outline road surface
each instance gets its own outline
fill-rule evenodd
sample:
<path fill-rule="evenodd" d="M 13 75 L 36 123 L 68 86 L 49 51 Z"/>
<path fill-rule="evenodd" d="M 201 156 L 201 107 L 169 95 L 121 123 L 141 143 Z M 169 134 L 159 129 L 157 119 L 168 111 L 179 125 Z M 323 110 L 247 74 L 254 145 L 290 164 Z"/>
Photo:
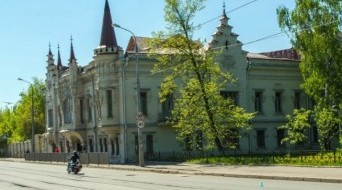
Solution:
<path fill-rule="evenodd" d="M 234 178 L 215 176 L 186 175 L 184 174 L 165 174 L 149 172 L 93 168 L 84 167 L 80 174 L 67 174 L 65 165 L 41 164 L 32 163 L 14 162 L 0 161 L 0 189 L 12 190 L 31 189 L 36 189 L 43 190 L 47 189 L 51 190 L 66 189 L 70 190 L 74 189 L 91 190 L 104 190 L 108 189 L 129 190 L 174 190 L 178 189 L 187 190 L 252 190 L 259 189 L 282 190 L 296 190 L 300 189 L 319 190 L 325 189 L 334 190 L 342 190 L 342 184 L 336 183 L 307 182 L 299 181 L 271 180 Z"/>

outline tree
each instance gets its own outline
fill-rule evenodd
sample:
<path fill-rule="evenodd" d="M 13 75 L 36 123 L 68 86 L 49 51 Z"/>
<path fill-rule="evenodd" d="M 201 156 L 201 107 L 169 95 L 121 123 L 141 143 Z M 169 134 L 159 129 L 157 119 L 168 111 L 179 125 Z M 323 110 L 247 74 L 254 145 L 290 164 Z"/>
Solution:
<path fill-rule="evenodd" d="M 0 110 L 0 135 L 6 135 L 9 142 L 14 142 L 26 140 L 31 139 L 31 134 L 32 120 L 31 116 L 32 88 L 33 90 L 34 100 L 35 134 L 41 134 L 45 132 L 45 84 L 41 81 L 36 78 L 33 78 L 33 82 L 28 89 L 20 94 L 21 99 L 14 105 L 12 109 L 8 109 Z"/>
<path fill-rule="evenodd" d="M 322 117 L 328 117 L 327 110 L 331 110 L 332 106 L 337 106 L 340 111 L 342 107 L 342 35 L 341 31 L 342 27 L 342 1 L 338 0 L 296 0 L 296 7 L 291 11 L 284 7 L 279 7 L 277 11 L 279 24 L 283 31 L 291 35 L 291 40 L 294 47 L 301 57 L 300 69 L 304 82 L 301 86 L 309 96 L 313 98 L 316 103 L 315 114 L 318 126 L 319 134 L 332 135 L 336 135 L 336 133 L 331 133 L 332 127 L 337 125 L 337 123 L 332 124 L 328 124 L 327 119 Z M 331 139 L 332 137 L 325 136 L 324 139 Z M 320 142 L 323 143 L 325 140 Z"/>
<path fill-rule="evenodd" d="M 284 125 L 278 128 L 281 129 L 285 129 L 287 132 L 287 136 L 283 139 L 281 141 L 282 144 L 287 142 L 293 145 L 294 144 L 305 142 L 307 140 L 307 136 L 305 134 L 305 130 L 309 128 L 310 126 L 309 119 L 311 110 L 306 110 L 302 108 L 303 109 L 294 109 L 292 115 L 286 115 L 287 121 L 289 122 Z"/>
<path fill-rule="evenodd" d="M 210 50 L 205 50 L 203 44 L 198 40 L 192 40 L 193 33 L 199 28 L 193 25 L 192 20 L 197 12 L 204 8 L 203 4 L 204 0 L 165 0 L 165 19 L 168 24 L 166 32 L 162 32 L 154 33 L 154 38 L 149 41 L 149 47 L 155 47 L 150 50 L 150 56 L 155 56 L 158 61 L 155 65 L 152 72 L 164 75 L 164 79 L 161 85 L 160 97 L 162 102 L 171 95 L 175 98 L 175 103 L 170 122 L 177 130 L 179 140 L 187 140 L 187 145 L 193 148 L 202 149 L 202 145 L 206 145 L 210 147 L 216 146 L 219 152 L 224 153 L 225 148 L 237 146 L 235 139 L 239 138 L 239 129 L 249 127 L 249 121 L 254 115 L 250 113 L 247 113 L 241 108 L 234 105 L 232 99 L 224 99 L 220 94 L 220 90 L 229 83 L 234 81 L 233 76 L 229 73 L 223 72 L 220 67 L 215 61 L 216 53 Z"/>
<path fill-rule="evenodd" d="M 322 148 L 322 149 L 329 150 L 331 149 L 331 142 L 332 138 L 338 135 L 338 124 L 339 120 L 336 116 L 336 112 L 333 111 L 332 108 L 328 108 L 317 106 L 316 105 L 315 112 L 316 116 L 315 116 L 318 128 L 319 137 L 319 141 Z"/>

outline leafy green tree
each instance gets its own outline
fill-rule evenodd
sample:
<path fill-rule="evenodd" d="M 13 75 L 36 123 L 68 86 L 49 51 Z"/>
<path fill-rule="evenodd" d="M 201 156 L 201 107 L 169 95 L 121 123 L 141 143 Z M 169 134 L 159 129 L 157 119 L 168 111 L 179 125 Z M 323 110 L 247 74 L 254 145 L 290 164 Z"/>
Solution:
<path fill-rule="evenodd" d="M 326 108 L 324 107 L 316 106 L 315 111 L 316 116 L 315 116 L 318 128 L 319 137 L 319 141 L 322 148 L 326 150 L 330 150 L 331 148 L 331 140 L 338 135 L 338 127 L 339 119 L 336 114 L 338 114 L 331 108 Z"/>
<path fill-rule="evenodd" d="M 223 72 L 220 67 L 215 61 L 216 53 L 210 50 L 205 50 L 203 44 L 198 40 L 193 40 L 193 33 L 199 28 L 193 25 L 192 20 L 195 16 L 197 12 L 204 8 L 203 4 L 204 0 L 165 0 L 165 19 L 168 23 L 167 27 L 167 31 L 154 33 L 154 38 L 149 42 L 150 47 L 154 47 L 150 52 L 151 56 L 155 56 L 158 61 L 155 65 L 152 72 L 162 74 L 165 76 L 161 86 L 160 98 L 163 101 L 172 95 L 175 99 L 175 104 L 172 113 L 171 122 L 178 132 L 178 138 L 182 141 L 187 140 L 187 146 L 193 148 L 202 149 L 202 145 L 209 147 L 216 147 L 222 154 L 226 148 L 236 146 L 236 141 L 239 137 L 239 129 L 249 127 L 248 121 L 255 115 L 247 113 L 243 109 L 234 105 L 232 100 L 223 98 L 220 94 L 220 90 L 229 83 L 234 82 L 233 76 L 229 73 Z"/>
<path fill-rule="evenodd" d="M 32 95 L 33 90 L 34 114 L 35 134 L 41 134 L 45 132 L 45 84 L 41 81 L 34 77 L 32 85 L 25 91 L 20 94 L 20 99 L 11 109 L 7 108 L 0 111 L 0 135 L 6 135 L 9 142 L 15 142 L 27 140 L 31 139 L 32 119 L 31 115 Z"/>
<path fill-rule="evenodd" d="M 280 27 L 290 35 L 293 46 L 301 56 L 300 70 L 303 77 L 304 82 L 301 86 L 309 96 L 313 98 L 316 103 L 315 114 L 318 126 L 319 134 L 324 136 L 321 142 L 325 148 L 327 140 L 333 137 L 328 135 L 336 135 L 336 133 L 332 133 L 332 127 L 338 125 L 335 123 L 327 122 L 330 116 L 327 111 L 336 105 L 339 110 L 342 110 L 342 32 L 342 0 L 296 0 L 296 7 L 291 11 L 285 7 L 279 7 L 277 11 L 279 23 Z"/>
<path fill-rule="evenodd" d="M 296 0 L 296 8 L 291 13 L 286 7 L 281 7 L 277 9 L 280 27 L 291 35 L 294 48 L 301 54 L 301 62 L 300 67 L 304 80 L 303 88 L 310 96 L 314 97 L 316 102 L 324 101 L 327 103 L 331 101 L 336 104 L 341 103 L 342 91 L 342 38 L 341 32 L 342 20 L 342 1 L 330 0 Z"/>
<path fill-rule="evenodd" d="M 292 115 L 286 115 L 287 121 L 289 122 L 284 125 L 278 128 L 280 129 L 284 129 L 288 132 L 285 138 L 281 140 L 282 144 L 287 142 L 293 145 L 294 144 L 305 142 L 307 140 L 307 136 L 305 134 L 306 129 L 310 128 L 310 124 L 309 119 L 311 111 L 310 110 L 306 110 L 302 108 L 303 109 L 294 109 Z"/>

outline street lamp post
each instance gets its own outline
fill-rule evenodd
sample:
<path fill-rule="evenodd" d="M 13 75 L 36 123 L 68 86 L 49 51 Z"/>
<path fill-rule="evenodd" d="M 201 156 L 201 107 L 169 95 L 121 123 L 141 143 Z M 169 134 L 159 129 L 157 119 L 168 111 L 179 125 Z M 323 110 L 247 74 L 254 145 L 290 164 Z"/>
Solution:
<path fill-rule="evenodd" d="M 96 104 L 96 100 L 95 85 L 95 74 L 91 76 L 90 73 L 88 76 L 87 72 L 85 76 L 89 78 L 91 80 L 92 86 L 92 93 L 93 105 L 94 125 L 93 130 L 95 137 L 95 152 L 98 152 L 98 148 L 97 127 L 98 123 L 97 122 Z"/>
<path fill-rule="evenodd" d="M 135 42 L 135 48 L 136 68 L 136 98 L 137 104 L 136 108 L 137 116 L 136 114 L 137 120 L 138 139 L 139 161 L 139 165 L 140 167 L 144 167 L 144 153 L 142 139 L 142 133 L 143 123 L 142 118 L 143 118 L 141 110 L 140 93 L 140 80 L 139 73 L 138 54 L 138 49 L 137 40 L 135 34 L 131 31 L 125 28 L 124 28 L 117 24 L 113 24 L 112 26 L 115 27 L 120 28 L 132 34 L 133 37 Z"/>
<path fill-rule="evenodd" d="M 33 85 L 32 83 L 21 78 L 18 78 L 19 81 L 21 81 L 25 82 L 29 84 L 31 88 L 31 150 L 34 154 L 35 150 L 35 139 L 34 137 L 35 133 L 34 116 L 34 96 Z"/>
<path fill-rule="evenodd" d="M 91 80 L 92 80 L 92 91 L 93 101 L 94 117 L 94 126 L 93 130 L 95 134 L 95 151 L 98 152 L 98 146 L 97 131 L 97 119 L 96 108 L 95 89 L 95 84 L 94 82 L 95 78 L 94 80 L 95 75 Z"/>

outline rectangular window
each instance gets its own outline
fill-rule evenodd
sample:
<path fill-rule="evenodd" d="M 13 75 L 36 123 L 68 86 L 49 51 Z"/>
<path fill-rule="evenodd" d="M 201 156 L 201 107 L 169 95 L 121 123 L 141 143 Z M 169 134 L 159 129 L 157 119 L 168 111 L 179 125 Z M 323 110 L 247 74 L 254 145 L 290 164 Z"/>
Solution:
<path fill-rule="evenodd" d="M 116 155 L 119 155 L 120 150 L 119 141 L 119 136 L 116 136 L 115 141 L 116 151 Z"/>
<path fill-rule="evenodd" d="M 239 130 L 237 128 L 233 128 L 235 129 L 232 129 L 226 132 L 225 136 L 224 141 L 227 145 L 229 145 L 230 148 L 235 148 L 233 149 L 239 148 L 240 144 L 239 146 Z"/>
<path fill-rule="evenodd" d="M 111 155 L 114 155 L 115 150 L 116 146 L 115 148 L 114 141 L 112 140 L 110 140 L 111 148 Z"/>
<path fill-rule="evenodd" d="M 84 123 L 84 113 L 83 110 L 84 112 L 83 108 L 84 110 L 83 101 L 84 103 L 83 98 L 81 98 L 79 99 L 80 107 L 80 122 L 83 123 Z"/>
<path fill-rule="evenodd" d="M 147 92 L 140 92 L 140 100 L 141 106 L 140 104 L 141 108 L 141 112 L 142 112 L 144 116 L 147 116 L 148 111 L 147 106 L 148 106 L 147 101 Z"/>
<path fill-rule="evenodd" d="M 232 100 L 234 104 L 234 105 L 238 105 L 239 103 L 239 95 L 238 91 L 221 91 L 220 94 L 223 98 L 228 99 L 228 98 Z"/>
<path fill-rule="evenodd" d="M 48 125 L 49 127 L 53 127 L 53 111 L 54 110 L 50 109 L 48 111 Z"/>
<path fill-rule="evenodd" d="M 161 111 L 160 121 L 166 121 L 166 119 L 171 117 L 171 113 L 173 108 L 173 95 L 169 95 L 163 103 L 162 101 L 162 113 Z"/>
<path fill-rule="evenodd" d="M 112 90 L 107 90 L 107 116 L 108 118 L 112 118 L 113 116 L 113 109 L 112 105 L 113 103 L 112 99 L 113 101 L 112 96 Z"/>
<path fill-rule="evenodd" d="M 317 126 L 313 126 L 312 129 L 312 142 L 314 143 L 318 143 L 318 133 Z"/>
<path fill-rule="evenodd" d="M 185 150 L 187 151 L 191 151 L 192 149 L 191 145 L 191 141 L 190 136 L 186 136 L 188 137 L 185 137 L 184 142 L 185 146 Z"/>
<path fill-rule="evenodd" d="M 101 138 L 99 138 L 100 153 L 101 152 L 103 152 L 103 139 Z"/>
<path fill-rule="evenodd" d="M 105 138 L 103 138 L 104 150 L 104 152 L 108 152 L 108 150 L 107 139 Z"/>
<path fill-rule="evenodd" d="M 282 139 L 286 138 L 285 137 L 285 130 L 283 129 L 278 129 L 277 132 L 277 142 L 278 148 L 283 148 L 284 146 L 285 145 L 281 143 Z"/>
<path fill-rule="evenodd" d="M 94 152 L 93 138 L 92 140 L 90 137 L 89 142 L 89 150 L 90 152 Z"/>
<path fill-rule="evenodd" d="M 197 150 L 203 150 L 203 133 L 199 131 L 198 131 L 194 133 L 195 143 L 196 143 L 195 145 Z"/>
<path fill-rule="evenodd" d="M 298 91 L 297 90 L 294 94 L 294 108 L 296 109 L 300 109 L 300 92 Z"/>
<path fill-rule="evenodd" d="M 153 147 L 153 135 L 146 135 L 146 150 L 147 154 L 153 154 L 153 150 L 154 152 Z"/>
<path fill-rule="evenodd" d="M 262 108 L 262 92 L 258 91 L 256 91 L 255 94 L 255 100 L 254 105 L 255 103 L 254 107 L 255 105 L 255 111 L 261 113 L 262 113 L 263 109 Z"/>
<path fill-rule="evenodd" d="M 265 148 L 265 130 L 259 130 L 255 131 L 257 132 L 257 148 L 261 149 Z"/>
<path fill-rule="evenodd" d="M 58 114 L 59 126 L 60 128 L 62 125 L 62 121 L 61 108 L 59 105 L 57 109 L 58 110 Z"/>
<path fill-rule="evenodd" d="M 72 105 L 71 99 L 72 98 L 68 97 L 63 101 L 63 111 L 64 119 L 64 123 L 68 124 L 72 122 L 72 116 L 71 103 Z"/>
<path fill-rule="evenodd" d="M 89 122 L 92 121 L 92 110 L 91 105 L 90 98 L 87 98 L 87 104 L 88 116 L 88 120 Z"/>
<path fill-rule="evenodd" d="M 278 114 L 282 113 L 282 92 L 275 92 L 275 112 Z"/>

